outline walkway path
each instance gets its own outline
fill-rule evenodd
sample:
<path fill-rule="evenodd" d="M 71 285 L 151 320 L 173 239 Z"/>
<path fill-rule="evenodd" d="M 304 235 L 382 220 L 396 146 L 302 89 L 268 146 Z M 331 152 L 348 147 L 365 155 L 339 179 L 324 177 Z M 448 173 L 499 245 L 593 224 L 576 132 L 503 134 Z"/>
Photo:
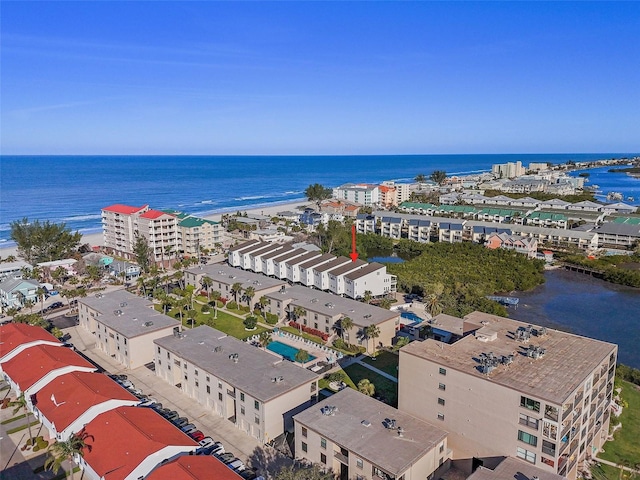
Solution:
<path fill-rule="evenodd" d="M 369 364 L 361 360 L 362 356 L 360 356 L 356 359 L 356 363 L 357 363 L 370 370 L 394 382 L 394 383 L 398 383 L 398 379 L 395 377 L 381 370 L 376 368 Z"/>
<path fill-rule="evenodd" d="M 632 473 L 636 473 L 636 474 L 640 473 L 640 470 L 635 469 L 630 467 L 623 466 L 610 461 L 605 460 L 598 457 L 594 457 L 593 460 L 616 468 L 621 468 L 626 471 Z"/>

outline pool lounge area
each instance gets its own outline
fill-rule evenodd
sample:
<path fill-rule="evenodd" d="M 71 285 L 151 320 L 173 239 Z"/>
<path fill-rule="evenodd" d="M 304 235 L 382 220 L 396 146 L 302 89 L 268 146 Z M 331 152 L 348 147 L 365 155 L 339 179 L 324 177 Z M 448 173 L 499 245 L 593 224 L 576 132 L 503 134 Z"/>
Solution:
<path fill-rule="evenodd" d="M 266 348 L 271 351 L 275 353 L 292 362 L 296 362 L 295 357 L 299 349 L 289 345 L 276 340 L 274 340 L 268 344 Z M 306 363 L 311 362 L 317 358 L 317 357 L 309 353 L 309 358 Z"/>

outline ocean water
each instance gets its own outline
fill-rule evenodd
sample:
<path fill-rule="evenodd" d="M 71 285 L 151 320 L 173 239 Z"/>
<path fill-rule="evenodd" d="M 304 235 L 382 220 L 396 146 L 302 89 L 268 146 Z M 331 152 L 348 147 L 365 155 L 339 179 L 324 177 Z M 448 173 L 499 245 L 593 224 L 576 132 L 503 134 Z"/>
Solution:
<path fill-rule="evenodd" d="M 444 170 L 450 175 L 489 171 L 491 164 L 520 160 L 526 165 L 530 162 L 548 162 L 585 161 L 629 155 L 622 153 L 600 154 L 452 155 L 356 156 L 0 156 L 0 247 L 10 245 L 10 222 L 24 218 L 65 222 L 67 226 L 82 233 L 101 232 L 101 208 L 116 203 L 135 205 L 149 204 L 155 209 L 176 209 L 199 215 L 271 205 L 304 199 L 304 190 L 310 184 L 318 182 L 330 188 L 348 182 L 380 182 L 384 180 L 408 181 L 421 173 L 428 175 L 436 169 Z"/>
<path fill-rule="evenodd" d="M 623 202 L 633 205 L 640 205 L 640 178 L 635 178 L 625 173 L 613 173 L 609 172 L 609 168 L 626 168 L 621 166 L 613 167 L 601 167 L 585 170 L 575 171 L 570 174 L 576 176 L 583 172 L 590 174 L 584 185 L 590 187 L 597 186 L 595 196 L 598 201 L 605 202 L 609 202 L 606 197 L 609 192 L 617 192 L 623 195 Z"/>

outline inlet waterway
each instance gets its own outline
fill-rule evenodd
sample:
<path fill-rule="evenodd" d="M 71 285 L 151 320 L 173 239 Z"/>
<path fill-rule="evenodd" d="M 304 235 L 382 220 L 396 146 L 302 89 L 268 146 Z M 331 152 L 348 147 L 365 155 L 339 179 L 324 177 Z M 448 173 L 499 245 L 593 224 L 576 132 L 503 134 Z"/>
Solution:
<path fill-rule="evenodd" d="M 635 368 L 640 368 L 640 289 L 612 284 L 583 274 L 558 269 L 545 272 L 546 283 L 529 292 L 521 292 L 516 295 L 521 299 L 517 309 L 509 309 L 509 316 L 515 319 L 617 344 L 619 345 L 618 358 L 619 362 Z"/>

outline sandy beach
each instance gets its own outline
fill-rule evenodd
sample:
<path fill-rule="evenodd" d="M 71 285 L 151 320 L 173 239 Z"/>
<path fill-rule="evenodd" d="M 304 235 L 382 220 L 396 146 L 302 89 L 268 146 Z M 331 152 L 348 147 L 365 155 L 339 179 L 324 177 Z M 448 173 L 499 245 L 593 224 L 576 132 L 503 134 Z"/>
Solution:
<path fill-rule="evenodd" d="M 316 206 L 312 202 L 306 201 L 294 202 L 269 206 L 264 206 L 247 209 L 240 209 L 240 211 L 250 213 L 268 216 L 275 216 L 276 212 L 296 210 L 298 207 L 307 206 Z M 82 236 L 82 244 L 87 243 L 92 246 L 99 246 L 103 245 L 103 237 L 101 232 L 86 234 Z M 9 256 L 17 256 L 17 246 L 5 247 L 0 249 L 0 258 L 5 258 Z M 237 211 L 229 212 L 224 212 L 214 213 L 210 215 L 202 217 L 214 221 L 220 221 L 223 214 L 228 214 L 233 215 Z"/>

